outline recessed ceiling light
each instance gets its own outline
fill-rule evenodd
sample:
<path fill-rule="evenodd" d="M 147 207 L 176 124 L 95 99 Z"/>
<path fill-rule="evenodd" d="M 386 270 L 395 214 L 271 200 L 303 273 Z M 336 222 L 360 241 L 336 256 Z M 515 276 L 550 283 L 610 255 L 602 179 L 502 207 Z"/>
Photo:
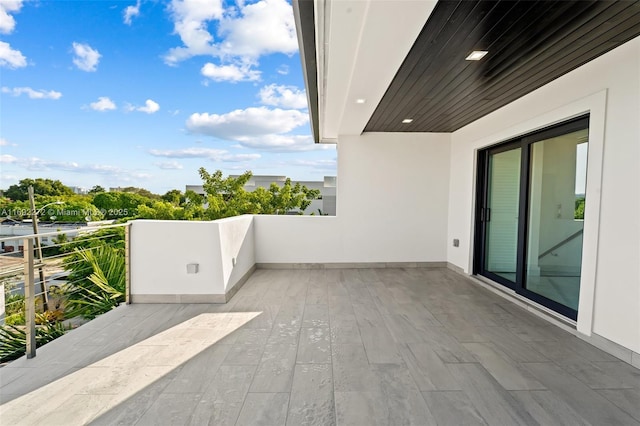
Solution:
<path fill-rule="evenodd" d="M 464 59 L 471 61 L 477 61 L 483 58 L 488 52 L 489 51 L 473 51 Z"/>
<path fill-rule="evenodd" d="M 402 122 L 404 124 L 408 124 L 412 122 L 414 120 L 411 118 L 405 118 L 407 119 L 403 119 Z"/>
<path fill-rule="evenodd" d="M 363 104 L 367 101 L 366 100 L 362 98 L 359 98 L 354 101 L 358 104 Z"/>

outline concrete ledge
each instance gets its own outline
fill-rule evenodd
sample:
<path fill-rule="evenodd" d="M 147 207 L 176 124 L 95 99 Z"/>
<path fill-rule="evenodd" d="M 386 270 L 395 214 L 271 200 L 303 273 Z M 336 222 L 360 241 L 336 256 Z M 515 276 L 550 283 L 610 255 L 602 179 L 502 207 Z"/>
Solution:
<path fill-rule="evenodd" d="M 254 273 L 257 268 L 258 267 L 254 264 L 235 284 L 226 291 L 225 298 L 225 303 L 229 301 L 242 287 L 250 277 Z"/>
<path fill-rule="evenodd" d="M 637 368 L 640 368 L 640 354 L 637 353 L 625 347 L 606 338 L 594 333 L 590 337 L 579 333 L 576 335 L 581 339 L 623 361 L 632 365 Z"/>
<path fill-rule="evenodd" d="M 170 304 L 174 303 L 179 304 L 197 304 L 201 303 L 216 304 L 223 304 L 227 301 L 224 295 L 202 294 L 136 294 L 131 296 L 131 302 L 135 304 L 152 304 L 157 303 L 166 304 Z"/>
<path fill-rule="evenodd" d="M 256 263 L 257 269 L 366 269 L 389 268 L 442 268 L 447 267 L 447 262 L 370 262 L 348 262 L 343 263 Z"/>
<path fill-rule="evenodd" d="M 446 267 L 451 270 L 459 274 L 466 275 L 463 268 L 460 267 L 449 262 L 446 262 Z"/>
<path fill-rule="evenodd" d="M 181 303 L 196 304 L 200 303 L 223 304 L 228 302 L 247 281 L 256 269 L 256 265 L 253 265 L 234 285 L 227 290 L 226 294 L 135 294 L 131 295 L 131 303 L 145 304 L 162 303 Z"/>

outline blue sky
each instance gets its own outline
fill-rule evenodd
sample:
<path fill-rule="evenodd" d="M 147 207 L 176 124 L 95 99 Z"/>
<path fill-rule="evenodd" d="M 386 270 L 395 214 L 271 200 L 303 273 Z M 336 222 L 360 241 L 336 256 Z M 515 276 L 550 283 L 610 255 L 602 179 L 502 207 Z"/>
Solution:
<path fill-rule="evenodd" d="M 250 169 L 256 174 L 286 175 L 299 180 L 317 180 L 336 173 L 336 147 L 314 144 L 310 135 L 309 118 L 291 4 L 285 0 L 236 1 L 208 0 L 46 1 L 0 0 L 0 188 L 6 188 L 24 178 L 57 178 L 67 185 L 83 187 L 139 186 L 160 193 L 201 182 L 197 172 L 199 166 L 235 175 Z"/>

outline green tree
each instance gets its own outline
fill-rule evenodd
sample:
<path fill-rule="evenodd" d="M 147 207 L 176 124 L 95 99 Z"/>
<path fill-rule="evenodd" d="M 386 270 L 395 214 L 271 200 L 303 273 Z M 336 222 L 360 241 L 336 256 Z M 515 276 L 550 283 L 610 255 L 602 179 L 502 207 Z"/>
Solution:
<path fill-rule="evenodd" d="M 67 284 L 62 288 L 66 298 L 65 305 L 67 317 L 81 316 L 88 319 L 92 319 L 96 316 L 109 311 L 125 300 L 125 276 L 126 272 L 124 250 L 105 245 L 97 247 L 84 249 L 76 249 L 74 256 L 68 257 L 65 261 L 65 268 L 70 272 Z"/>
<path fill-rule="evenodd" d="M 38 197 L 36 200 L 36 207 L 57 202 L 61 202 L 61 204 L 53 204 L 44 209 L 39 212 L 39 219 L 44 221 L 67 222 L 77 222 L 102 220 L 104 216 L 98 208 L 91 203 L 90 197 L 81 195 L 72 195 L 74 196 L 50 197 Z"/>
<path fill-rule="evenodd" d="M 320 195 L 319 190 L 312 190 L 298 183 L 293 186 L 290 178 L 286 179 L 282 187 L 275 183 L 271 184 L 270 189 L 258 188 L 251 192 L 245 190 L 244 187 L 253 175 L 250 170 L 235 178 L 231 176 L 224 178 L 220 169 L 211 175 L 204 168 L 200 168 L 199 172 L 203 182 L 203 187 L 206 194 L 205 199 L 208 206 L 205 211 L 205 217 L 210 220 L 245 214 L 285 214 L 293 212 L 302 213 L 309 205 L 313 199 L 317 199 Z"/>
<path fill-rule="evenodd" d="M 93 198 L 93 205 L 99 209 L 104 215 L 106 219 L 120 219 L 130 217 L 136 217 L 138 214 L 138 208 L 142 205 L 152 206 L 154 200 L 135 193 L 119 192 L 105 192 L 96 194 Z"/>
<path fill-rule="evenodd" d="M 75 195 L 47 196 L 36 195 L 35 203 L 39 220 L 44 221 L 67 222 L 81 222 L 87 220 L 99 220 L 103 219 L 103 215 L 98 208 L 91 204 L 90 197 L 81 195 Z M 6 198 L 0 199 L 0 217 L 7 217 L 16 220 L 31 219 L 31 209 L 29 201 L 12 201 Z"/>
<path fill-rule="evenodd" d="M 162 199 L 167 202 L 171 203 L 178 206 L 184 203 L 186 199 L 184 195 L 180 190 L 174 189 L 169 191 L 162 196 Z"/>
<path fill-rule="evenodd" d="M 88 194 L 95 194 L 103 192 L 106 192 L 105 188 L 99 185 L 95 185 L 95 186 L 91 188 L 88 192 Z"/>
<path fill-rule="evenodd" d="M 28 179 L 23 179 L 16 185 L 11 185 L 4 193 L 5 196 L 15 201 L 23 201 L 28 200 L 28 186 L 34 186 L 34 194 L 44 196 L 57 196 L 74 195 L 73 191 L 68 187 L 62 184 L 59 180 L 43 179 L 42 178 L 32 179 L 26 178 Z"/>
<path fill-rule="evenodd" d="M 127 193 L 136 194 L 141 196 L 147 198 L 154 200 L 160 200 L 161 196 L 153 193 L 148 190 L 143 188 L 133 187 L 124 187 L 126 188 L 122 188 L 117 192 L 122 192 Z"/>
<path fill-rule="evenodd" d="M 580 198 L 576 198 L 575 203 L 574 218 L 577 219 L 584 219 L 585 198 L 583 197 L 578 197 Z"/>
<path fill-rule="evenodd" d="M 0 362 L 5 362 L 19 358 L 25 354 L 26 346 L 26 332 L 24 327 L 10 325 L 0 326 Z M 39 325 L 36 329 L 36 347 L 39 347 L 63 335 L 67 330 L 63 323 L 50 321 L 44 314 L 36 314 L 36 321 Z"/>

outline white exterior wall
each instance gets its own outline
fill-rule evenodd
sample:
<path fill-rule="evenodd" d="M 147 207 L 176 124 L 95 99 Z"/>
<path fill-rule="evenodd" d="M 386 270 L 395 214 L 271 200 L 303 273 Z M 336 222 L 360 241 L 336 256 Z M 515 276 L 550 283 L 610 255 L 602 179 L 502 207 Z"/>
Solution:
<path fill-rule="evenodd" d="M 637 215 L 640 210 L 640 37 L 622 46 L 518 100 L 452 134 L 448 240 L 460 237 L 460 248 L 448 247 L 448 261 L 470 273 L 472 263 L 473 227 L 473 205 L 475 197 L 475 161 L 478 149 L 587 112 L 591 114 L 582 276 L 578 322 L 578 331 L 586 335 L 597 334 L 640 354 L 640 222 Z"/>
<path fill-rule="evenodd" d="M 338 172 L 340 183 L 337 192 L 337 217 L 255 216 L 256 263 L 332 263 L 383 262 L 446 262 L 446 247 L 450 134 L 386 133 L 369 133 L 359 136 L 342 136 L 338 144 Z"/>
<path fill-rule="evenodd" d="M 224 298 L 184 299 L 184 295 L 203 296 L 222 296 L 246 274 L 255 264 L 253 238 L 253 216 L 247 215 L 209 222 L 138 220 L 131 222 L 131 292 L 133 300 L 154 301 L 188 301 L 192 302 L 217 300 L 224 301 Z M 198 274 L 187 274 L 187 264 L 198 263 Z M 174 299 L 164 298 L 160 296 L 177 296 Z M 148 296 L 159 296 L 155 299 Z"/>
<path fill-rule="evenodd" d="M 215 222 L 219 228 L 220 242 L 220 259 L 222 267 L 222 275 L 224 290 L 226 292 L 241 279 L 254 267 L 255 263 L 254 228 L 252 215 L 244 215 L 236 217 L 218 220 Z"/>

